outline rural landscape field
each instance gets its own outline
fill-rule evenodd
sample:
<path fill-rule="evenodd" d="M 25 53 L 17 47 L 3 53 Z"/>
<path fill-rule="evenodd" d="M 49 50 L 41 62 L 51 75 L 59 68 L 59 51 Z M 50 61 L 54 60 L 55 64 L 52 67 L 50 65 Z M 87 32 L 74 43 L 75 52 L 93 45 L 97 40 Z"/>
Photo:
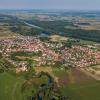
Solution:
<path fill-rule="evenodd" d="M 100 93 L 99 95 L 100 87 L 100 32 L 99 27 L 100 23 L 99 19 L 100 14 L 97 12 L 75 12 L 71 14 L 69 12 L 65 12 L 55 11 L 56 12 L 48 11 L 38 11 L 32 10 L 34 11 L 24 10 L 19 11 L 17 10 L 1 10 L 0 13 L 0 100 L 100 100 Z M 92 16 L 97 15 L 98 16 Z"/>
<path fill-rule="evenodd" d="M 84 7 L 90 7 L 88 0 L 83 0 L 85 1 L 80 0 L 78 6 L 76 2 L 72 3 L 71 0 L 67 3 L 68 0 L 53 0 L 39 3 L 39 1 L 22 1 L 14 1 L 10 0 L 6 1 L 0 1 L 0 100 L 100 100 L 100 10 L 97 10 L 95 7 L 88 10 Z M 65 7 L 72 7 L 75 10 L 70 10 Z M 92 5 L 96 4 L 94 3 L 91 2 L 91 6 Z M 69 3 L 73 5 L 69 6 Z M 76 4 L 75 8 L 73 4 Z M 64 7 L 67 9 L 62 8 Z M 74 0 L 77 1 L 79 0 Z"/>

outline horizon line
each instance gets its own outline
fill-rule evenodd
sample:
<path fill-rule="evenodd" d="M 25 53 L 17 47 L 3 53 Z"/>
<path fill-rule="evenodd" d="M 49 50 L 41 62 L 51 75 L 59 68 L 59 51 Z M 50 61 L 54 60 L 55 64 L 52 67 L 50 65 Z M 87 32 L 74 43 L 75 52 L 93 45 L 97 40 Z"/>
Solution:
<path fill-rule="evenodd" d="M 52 10 L 50 11 L 55 10 L 59 10 L 57 11 L 61 10 L 65 11 L 63 10 L 70 11 L 100 11 L 100 9 L 64 9 L 60 8 L 62 9 L 58 8 L 53 9 L 51 8 L 5 8 L 7 9 L 3 8 L 0 8 L 0 10 Z"/>

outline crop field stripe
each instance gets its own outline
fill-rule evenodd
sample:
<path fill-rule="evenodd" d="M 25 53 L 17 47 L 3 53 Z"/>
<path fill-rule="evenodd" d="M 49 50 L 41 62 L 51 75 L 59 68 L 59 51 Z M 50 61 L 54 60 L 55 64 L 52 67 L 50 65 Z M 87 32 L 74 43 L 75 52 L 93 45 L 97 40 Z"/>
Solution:
<path fill-rule="evenodd" d="M 15 82 L 17 83 L 13 86 L 12 95 L 12 100 L 15 100 L 14 96 L 15 96 L 16 89 L 18 85 L 18 82 Z M 17 99 L 16 98 L 16 100 L 17 100 Z"/>

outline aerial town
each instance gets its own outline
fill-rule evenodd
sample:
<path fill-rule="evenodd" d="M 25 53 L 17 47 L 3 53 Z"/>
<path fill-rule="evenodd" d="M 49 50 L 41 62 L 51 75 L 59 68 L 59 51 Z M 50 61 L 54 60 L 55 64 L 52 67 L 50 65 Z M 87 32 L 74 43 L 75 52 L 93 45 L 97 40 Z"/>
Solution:
<path fill-rule="evenodd" d="M 100 100 L 100 42 L 100 12 L 75 11 L 57 10 L 4 10 L 0 10 L 0 100 Z"/>
<path fill-rule="evenodd" d="M 15 66 L 16 66 L 16 72 L 19 69 L 19 73 L 21 71 L 27 71 L 27 63 L 25 59 L 30 59 L 36 61 L 35 68 L 36 66 L 38 67 L 44 65 L 48 65 L 53 66 L 57 63 L 61 62 L 60 64 L 65 67 L 63 68 L 69 67 L 88 68 L 90 66 L 95 65 L 99 65 L 100 63 L 100 51 L 96 49 L 91 49 L 91 46 L 82 46 L 78 44 L 73 45 L 70 47 L 64 47 L 64 44 L 60 42 L 60 43 L 45 42 L 41 41 L 38 37 L 25 36 L 22 36 L 14 38 L 2 39 L 0 41 L 0 52 L 4 58 L 8 60 L 8 62 L 9 62 Z M 40 53 L 38 56 L 38 53 L 35 57 L 33 56 L 29 56 L 20 55 L 22 56 L 15 54 L 17 55 L 13 56 L 12 55 L 17 52 L 18 53 L 26 52 L 30 53 L 35 52 Z M 13 60 L 13 57 L 17 59 L 15 60 L 14 58 Z M 18 62 L 17 60 L 18 58 L 19 60 Z M 18 67 L 22 67 L 20 68 Z"/>

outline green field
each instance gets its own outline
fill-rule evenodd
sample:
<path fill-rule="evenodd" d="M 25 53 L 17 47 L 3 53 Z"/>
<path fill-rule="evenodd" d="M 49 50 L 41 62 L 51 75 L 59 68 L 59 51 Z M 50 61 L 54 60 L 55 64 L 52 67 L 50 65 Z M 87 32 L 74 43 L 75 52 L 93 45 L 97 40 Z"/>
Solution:
<path fill-rule="evenodd" d="M 71 97 L 71 100 L 100 100 L 100 82 L 95 80 L 88 76 L 87 76 L 83 73 L 82 73 L 79 71 L 75 69 L 65 70 L 61 70 L 57 68 L 53 68 L 54 75 L 55 75 L 59 77 L 59 83 L 58 83 L 60 87 L 61 93 L 66 96 Z M 44 83 L 47 82 L 46 78 L 45 76 L 40 78 L 35 78 L 27 80 L 25 80 L 24 74 L 20 75 L 13 74 L 6 72 L 2 72 L 4 73 L 0 73 L 0 100 L 22 100 L 27 100 L 27 96 L 31 96 L 32 94 L 31 90 L 32 91 L 35 91 L 32 93 L 35 93 L 38 89 L 38 88 L 40 85 L 40 83 Z M 25 86 L 24 95 L 23 94 L 22 93 L 22 86 Z M 23 96 L 24 96 L 24 99 L 23 98 Z M 29 73 L 31 73 L 30 71 Z"/>
<path fill-rule="evenodd" d="M 61 89 L 60 89 L 63 95 L 71 97 L 72 100 L 100 100 L 100 81 L 97 81 L 88 76 L 84 75 L 84 73 L 79 72 L 76 70 L 71 70 L 66 72 L 65 70 L 56 70 L 58 69 L 54 70 L 54 74 L 59 77 L 59 83 L 61 87 Z"/>
<path fill-rule="evenodd" d="M 6 72 L 2 73 L 0 73 L 0 100 L 22 100 L 21 87 L 22 83 L 23 85 L 24 79 L 22 76 L 15 76 L 10 74 Z"/>
<path fill-rule="evenodd" d="M 72 99 L 73 100 L 100 100 L 100 82 L 93 81 L 91 82 L 87 82 L 83 84 L 72 84 L 68 86 L 62 88 L 62 93 L 65 95 L 67 95 L 71 97 Z"/>
<path fill-rule="evenodd" d="M 0 100 L 31 100 L 33 99 L 28 99 L 31 97 L 37 94 L 40 88 L 39 88 L 41 84 L 45 84 L 48 83 L 48 79 L 47 76 L 43 75 L 44 76 L 41 76 L 42 74 L 38 77 L 32 77 L 34 72 L 31 70 L 31 72 L 27 72 L 20 75 L 19 73 L 19 75 L 15 74 L 13 74 L 6 72 L 0 73 Z"/>

